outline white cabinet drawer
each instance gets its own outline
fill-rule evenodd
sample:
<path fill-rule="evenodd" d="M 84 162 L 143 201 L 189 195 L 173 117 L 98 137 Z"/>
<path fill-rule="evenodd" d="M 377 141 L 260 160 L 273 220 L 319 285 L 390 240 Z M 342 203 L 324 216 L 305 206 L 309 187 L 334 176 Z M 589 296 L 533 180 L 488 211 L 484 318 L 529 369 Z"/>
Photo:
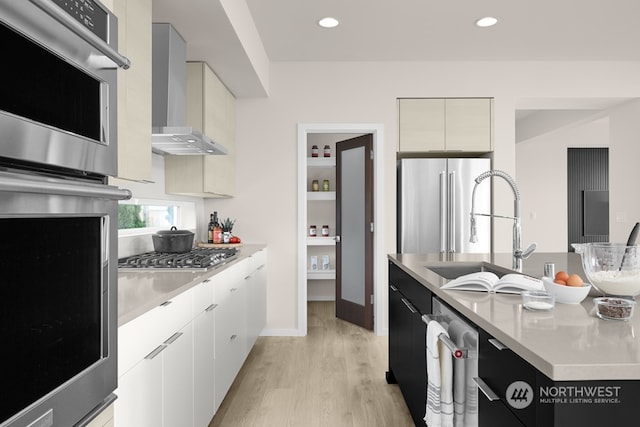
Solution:
<path fill-rule="evenodd" d="M 193 298 L 192 289 L 191 289 L 178 295 L 163 303 L 159 307 L 161 314 L 160 322 L 156 327 L 165 331 L 163 341 L 181 329 L 193 319 Z"/>
<path fill-rule="evenodd" d="M 161 317 L 161 313 L 160 306 L 155 308 L 123 325 L 118 328 L 118 376 L 119 378 L 158 346 L 164 339 L 164 331 L 157 327 Z"/>
<path fill-rule="evenodd" d="M 119 327 L 118 332 L 118 377 L 126 372 L 157 347 L 192 320 L 193 316 L 191 291 L 186 291 L 125 324 Z"/>
<path fill-rule="evenodd" d="M 194 317 L 197 316 L 205 310 L 215 302 L 214 287 L 216 281 L 214 277 L 206 279 L 202 282 L 194 287 L 192 291 L 193 297 L 193 313 Z"/>

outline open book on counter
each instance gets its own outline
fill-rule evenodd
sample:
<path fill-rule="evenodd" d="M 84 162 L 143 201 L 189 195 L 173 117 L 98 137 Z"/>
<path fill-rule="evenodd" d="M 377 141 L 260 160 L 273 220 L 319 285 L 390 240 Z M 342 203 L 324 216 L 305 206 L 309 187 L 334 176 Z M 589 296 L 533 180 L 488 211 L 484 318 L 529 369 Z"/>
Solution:
<path fill-rule="evenodd" d="M 478 291 L 502 293 L 508 293 L 519 294 L 524 290 L 545 290 L 544 286 L 541 280 L 525 275 L 516 273 L 506 274 L 500 278 L 492 272 L 484 271 L 467 274 L 455 279 L 442 286 L 441 289 Z"/>

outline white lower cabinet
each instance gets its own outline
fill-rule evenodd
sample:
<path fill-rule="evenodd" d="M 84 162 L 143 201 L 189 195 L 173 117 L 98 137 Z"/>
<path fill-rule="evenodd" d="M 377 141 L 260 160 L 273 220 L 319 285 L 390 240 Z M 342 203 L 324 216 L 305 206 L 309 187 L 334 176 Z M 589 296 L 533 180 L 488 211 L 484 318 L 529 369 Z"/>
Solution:
<path fill-rule="evenodd" d="M 191 321 L 190 323 L 170 337 L 165 343 L 168 348 L 162 353 L 163 365 L 163 397 L 162 401 L 163 421 L 163 427 L 193 427 L 194 423 L 193 414 L 194 391 L 193 358 L 193 325 Z"/>
<path fill-rule="evenodd" d="M 215 279 L 210 279 L 194 289 L 194 313 L 195 317 L 193 321 L 194 337 L 193 345 L 194 375 L 194 426 L 199 427 L 208 426 L 216 411 L 215 402 L 215 311 L 217 306 L 214 302 L 214 289 Z"/>
<path fill-rule="evenodd" d="M 248 261 L 248 274 L 245 278 L 245 284 L 247 291 L 247 342 L 246 344 L 248 351 L 252 348 L 265 325 L 266 321 L 266 270 L 267 254 L 266 249 L 257 252 L 250 257 Z"/>
<path fill-rule="evenodd" d="M 227 393 L 266 321 L 266 251 L 262 250 L 250 257 L 245 258 L 181 294 L 120 327 L 118 340 L 119 380 L 115 405 L 115 427 L 207 427 Z"/>
<path fill-rule="evenodd" d="M 228 269 L 216 276 L 215 291 L 215 298 L 217 306 L 215 310 L 215 356 L 216 360 L 215 367 L 215 408 L 218 409 L 241 367 L 247 355 L 246 344 L 246 287 L 244 281 L 248 259 L 245 259 L 235 265 L 233 269 Z"/>
<path fill-rule="evenodd" d="M 162 357 L 155 350 L 118 379 L 118 387 L 116 391 L 118 398 L 115 402 L 115 427 L 155 427 L 162 426 Z M 163 350 L 165 346 L 161 346 L 157 351 Z"/>

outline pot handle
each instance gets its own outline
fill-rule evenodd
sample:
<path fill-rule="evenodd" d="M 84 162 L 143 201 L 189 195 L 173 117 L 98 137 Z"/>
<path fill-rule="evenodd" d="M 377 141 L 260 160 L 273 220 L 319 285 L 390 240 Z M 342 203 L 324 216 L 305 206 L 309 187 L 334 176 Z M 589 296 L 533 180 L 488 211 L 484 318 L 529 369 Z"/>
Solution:
<path fill-rule="evenodd" d="M 170 231 L 177 231 L 177 227 L 176 226 L 172 226 L 170 229 Z"/>

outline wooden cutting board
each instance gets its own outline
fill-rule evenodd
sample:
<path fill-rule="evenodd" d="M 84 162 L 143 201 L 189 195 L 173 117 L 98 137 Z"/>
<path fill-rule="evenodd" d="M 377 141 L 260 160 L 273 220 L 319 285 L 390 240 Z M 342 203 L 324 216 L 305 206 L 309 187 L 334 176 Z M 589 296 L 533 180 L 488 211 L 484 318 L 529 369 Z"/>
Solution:
<path fill-rule="evenodd" d="M 196 246 L 198 247 L 205 248 L 234 248 L 241 247 L 243 243 L 210 243 L 198 242 Z"/>

